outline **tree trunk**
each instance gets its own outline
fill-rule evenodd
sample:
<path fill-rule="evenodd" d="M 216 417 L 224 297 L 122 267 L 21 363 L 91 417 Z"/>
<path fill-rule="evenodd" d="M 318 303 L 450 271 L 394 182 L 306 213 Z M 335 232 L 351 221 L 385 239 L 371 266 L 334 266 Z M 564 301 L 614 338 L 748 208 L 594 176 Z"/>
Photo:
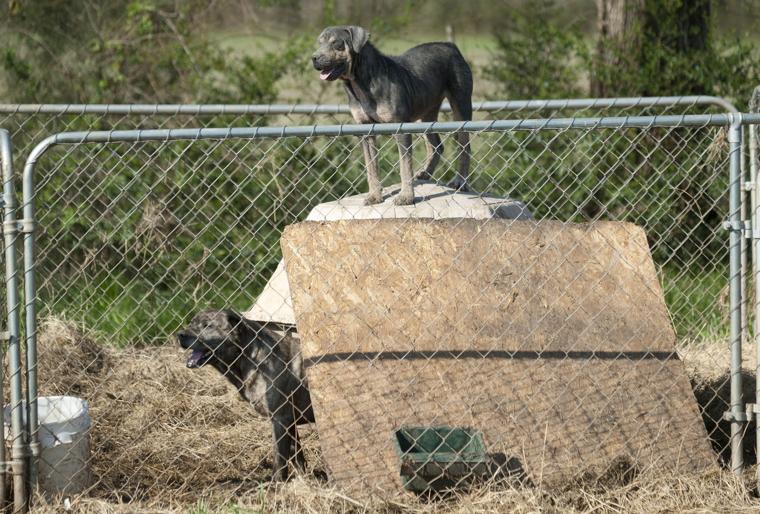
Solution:
<path fill-rule="evenodd" d="M 711 13 L 711 0 L 683 0 L 673 7 L 649 0 L 647 4 L 644 26 L 649 37 L 653 37 L 669 49 L 686 55 L 691 52 L 707 50 L 709 46 L 709 37 Z"/>
<path fill-rule="evenodd" d="M 616 88 L 607 72 L 614 69 L 622 64 L 622 55 L 636 53 L 639 45 L 640 26 L 644 9 L 644 0 L 596 0 L 597 8 L 597 21 L 598 37 L 597 41 L 595 71 L 592 76 L 591 83 L 591 92 L 593 96 L 598 97 L 612 96 Z"/>
<path fill-rule="evenodd" d="M 677 84 L 658 81 L 668 64 L 667 60 L 683 57 L 697 61 L 700 52 L 710 51 L 711 0 L 673 0 L 666 2 L 659 0 L 596 0 L 598 36 L 595 61 L 591 81 L 591 94 L 596 96 L 684 94 L 699 93 L 704 84 L 678 76 L 668 77 Z M 647 81 L 636 84 L 625 83 L 643 71 L 648 71 Z M 676 86 L 680 88 L 687 87 L 692 90 L 668 91 L 661 89 Z M 659 63 L 652 59 L 660 59 Z"/>
<path fill-rule="evenodd" d="M 607 38 L 620 39 L 626 36 L 634 26 L 644 7 L 644 0 L 596 0 L 598 17 L 597 21 L 600 34 L 603 38 Z"/>

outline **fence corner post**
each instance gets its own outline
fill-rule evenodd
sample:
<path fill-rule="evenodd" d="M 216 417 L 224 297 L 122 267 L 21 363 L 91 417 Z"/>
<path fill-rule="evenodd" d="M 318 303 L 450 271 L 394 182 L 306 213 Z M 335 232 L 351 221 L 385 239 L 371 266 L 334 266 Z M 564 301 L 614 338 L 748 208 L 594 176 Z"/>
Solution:
<path fill-rule="evenodd" d="M 742 130 L 741 115 L 730 113 L 731 123 L 729 129 L 729 224 L 731 228 L 729 236 L 729 277 L 730 301 L 729 305 L 730 317 L 730 410 L 727 414 L 731 424 L 731 470 L 737 474 L 741 474 L 744 468 L 743 449 L 743 436 L 747 422 L 747 418 L 742 391 L 742 319 L 741 315 L 742 299 L 741 269 L 742 255 L 743 222 L 741 214 L 742 177 L 741 168 L 742 142 Z"/>
<path fill-rule="evenodd" d="M 750 180 L 754 185 L 752 191 L 751 212 L 750 216 L 753 229 L 752 248 L 752 264 L 753 268 L 752 279 L 753 297 L 754 331 L 754 340 L 758 356 L 760 356 L 760 297 L 758 297 L 758 286 L 760 282 L 760 239 L 757 235 L 760 231 L 760 193 L 758 189 L 760 178 L 760 157 L 758 153 L 758 141 L 757 126 L 753 124 L 747 125 L 748 137 Z M 754 403 L 749 410 L 755 423 L 756 447 L 756 455 L 760 455 L 760 414 L 760 380 L 756 380 L 760 375 L 760 359 L 756 359 L 755 375 L 756 379 Z M 757 114 L 760 101 L 760 86 L 756 86 L 748 103 L 750 114 Z M 760 465 L 756 469 L 755 479 L 757 487 L 760 487 Z"/>
<path fill-rule="evenodd" d="M 4 130 L 0 130 L 0 149 L 2 165 L 4 210 L 3 233 L 5 248 L 8 340 L 12 446 L 10 466 L 3 466 L 8 468 L 13 478 L 13 511 L 23 513 L 28 509 L 25 462 L 27 450 L 23 413 L 21 370 L 20 328 L 19 311 L 20 307 L 18 285 L 17 260 L 17 243 L 18 229 L 16 217 L 16 208 L 10 134 Z"/>

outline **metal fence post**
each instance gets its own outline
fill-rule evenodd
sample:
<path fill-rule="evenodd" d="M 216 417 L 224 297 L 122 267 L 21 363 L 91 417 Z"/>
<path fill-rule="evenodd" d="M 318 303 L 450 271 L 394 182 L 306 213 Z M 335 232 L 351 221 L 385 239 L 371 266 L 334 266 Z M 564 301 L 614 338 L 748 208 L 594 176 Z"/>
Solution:
<path fill-rule="evenodd" d="M 12 445 L 11 450 L 11 472 L 13 476 L 13 492 L 14 512 L 26 512 L 28 506 L 25 482 L 25 458 L 27 453 L 24 429 L 21 375 L 22 371 L 21 360 L 18 285 L 16 244 L 18 229 L 15 211 L 15 202 L 10 135 L 6 130 L 0 130 L 0 151 L 2 155 L 4 214 L 4 230 L 8 324 L 8 344 L 10 379 Z M 6 484 L 0 483 L 4 497 Z M 4 454 L 4 443 L 0 445 Z M 5 461 L 4 455 L 0 454 L 0 458 Z"/>
<path fill-rule="evenodd" d="M 40 452 L 38 433 L 39 428 L 38 419 L 37 352 L 36 342 L 37 330 L 35 268 L 35 239 L 34 228 L 35 224 L 33 183 L 28 179 L 25 173 L 23 183 L 23 199 L 22 203 L 23 213 L 23 218 L 21 222 L 24 244 L 24 279 L 26 328 L 25 332 L 26 352 L 26 376 L 27 386 L 26 393 L 29 446 L 28 456 L 29 460 L 28 482 L 30 490 L 34 490 L 37 482 L 37 470 Z M 35 158 L 33 153 L 29 158 L 32 162 Z"/>
<path fill-rule="evenodd" d="M 758 296 L 758 284 L 760 284 L 760 239 L 755 235 L 760 227 L 760 199 L 758 193 L 758 186 L 760 179 L 760 171 L 758 167 L 758 150 L 757 129 L 756 125 L 748 125 L 749 137 L 749 159 L 751 179 L 754 186 L 752 190 L 752 210 L 751 215 L 753 231 L 753 245 L 752 250 L 754 306 L 754 336 L 757 353 L 760 356 L 760 296 Z M 760 403 L 760 382 L 757 378 L 760 374 L 760 360 L 757 360 L 755 372 L 756 379 L 754 404 L 752 414 L 755 422 L 756 440 L 756 455 L 760 455 L 760 423 L 758 423 L 758 416 L 757 407 Z M 749 103 L 749 109 L 751 113 L 756 113 L 758 109 L 758 102 L 760 98 L 760 86 L 755 88 Z M 756 482 L 760 487 L 760 466 L 756 471 Z"/>
<path fill-rule="evenodd" d="M 12 150 L 8 131 L 0 130 L 0 164 L 2 171 L 4 187 L 12 187 Z M 0 432 L 3 444 L 0 444 L 0 509 L 4 509 L 8 499 L 6 493 L 6 480 L 11 470 L 11 462 L 6 460 L 5 442 L 6 438 L 4 422 Z M 9 326 L 11 316 L 10 312 L 17 306 L 10 303 L 10 299 L 6 299 L 7 305 L 6 332 L 2 340 L 10 342 L 11 330 Z M 3 206 L 5 213 L 13 212 L 13 196 L 3 195 Z M 3 385 L 5 370 L 4 364 L 0 364 L 0 398 L 5 398 Z M 11 275 L 6 267 L 6 293 L 12 289 L 7 282 Z M 4 363 L 4 357 L 5 345 L 0 350 L 0 363 Z M 9 247 L 6 241 L 5 245 L 6 251 Z M 6 266 L 10 263 L 6 257 Z"/>
<path fill-rule="evenodd" d="M 741 262 L 740 271 L 740 282 L 741 286 L 740 291 L 741 300 L 740 309 L 742 342 L 744 345 L 744 338 L 749 336 L 749 313 L 748 284 L 747 282 L 750 277 L 749 266 L 749 255 L 750 245 L 745 232 L 740 239 Z M 741 221 L 749 223 L 751 220 L 751 202 L 748 206 L 748 195 L 751 191 L 751 185 L 748 181 L 747 177 L 745 153 L 744 143 L 747 139 L 746 132 L 746 128 L 743 124 L 740 128 L 742 139 L 740 157 L 740 179 L 741 183 L 740 210 Z"/>
<path fill-rule="evenodd" d="M 743 433 L 747 418 L 742 395 L 742 329 L 741 308 L 742 300 L 741 269 L 742 253 L 741 249 L 744 233 L 741 216 L 741 197 L 742 193 L 741 170 L 742 129 L 740 116 L 730 114 L 732 122 L 729 129 L 729 223 L 731 228 L 729 237 L 730 265 L 729 277 L 730 299 L 730 348 L 731 352 L 730 371 L 730 387 L 731 391 L 730 406 L 731 436 L 731 470 L 739 475 L 743 470 Z"/>

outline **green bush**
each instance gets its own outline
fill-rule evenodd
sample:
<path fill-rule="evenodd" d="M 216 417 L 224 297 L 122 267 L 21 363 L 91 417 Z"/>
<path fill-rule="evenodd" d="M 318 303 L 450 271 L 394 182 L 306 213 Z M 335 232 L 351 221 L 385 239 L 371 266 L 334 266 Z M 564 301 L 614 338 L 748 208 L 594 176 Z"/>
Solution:
<path fill-rule="evenodd" d="M 607 130 L 602 137 L 580 139 L 569 131 L 559 135 L 533 134 L 521 140 L 511 139 L 498 147 L 504 155 L 516 155 L 513 169 L 499 178 L 500 188 L 509 190 L 510 184 L 520 184 L 520 198 L 534 198 L 538 215 L 573 221 L 616 219 L 636 222 L 647 229 L 656 258 L 661 262 L 690 263 L 707 267 L 725 252 L 724 236 L 719 227 L 727 212 L 727 167 L 724 133 L 717 129 L 691 129 Z M 557 98 L 589 95 L 581 86 L 597 81 L 610 96 L 671 96 L 696 94 L 724 96 L 741 108 L 745 106 L 753 87 L 760 82 L 760 56 L 755 46 L 734 37 L 718 37 L 712 27 L 711 10 L 697 10 L 709 5 L 709 0 L 694 2 L 678 0 L 644 2 L 644 14 L 623 41 L 599 41 L 598 46 L 612 58 L 602 59 L 589 50 L 578 29 L 553 23 L 558 3 L 546 0 L 511 15 L 509 29 L 496 35 L 499 44 L 491 63 L 482 70 L 488 78 L 497 81 L 498 97 L 521 98 Z M 621 113 L 587 110 L 580 116 L 617 115 Z M 669 108 L 668 114 L 686 113 L 688 109 Z M 554 117 L 572 114 L 565 111 L 550 114 Z M 626 111 L 625 115 L 638 115 L 641 111 Z"/>
<path fill-rule="evenodd" d="M 255 59 L 234 55 L 210 42 L 204 18 L 209 4 L 201 0 L 178 2 L 166 0 L 119 0 L 103 3 L 62 2 L 54 0 L 39 0 L 34 2 L 0 3 L 0 43 L 3 49 L 1 62 L 10 102 L 25 103 L 272 103 L 277 97 L 276 83 L 280 78 L 305 64 L 307 40 L 297 37 L 280 50 Z"/>
<path fill-rule="evenodd" d="M 484 76 L 496 85 L 495 99 L 523 99 L 571 98 L 583 96 L 581 83 L 582 73 L 581 60 L 586 58 L 586 49 L 581 32 L 572 26 L 556 23 L 554 0 L 541 0 L 532 4 L 529 10 L 508 10 L 503 15 L 504 27 L 494 34 L 497 45 L 489 64 L 483 68 Z"/>
<path fill-rule="evenodd" d="M 116 344 L 145 344 L 163 341 L 197 309 L 209 306 L 249 307 L 280 259 L 279 237 L 285 225 L 301 220 L 315 204 L 366 191 L 362 157 L 355 137 L 275 140 L 88 145 L 51 151 L 39 163 L 37 204 L 40 220 L 38 267 L 43 311 L 65 314 L 109 335 Z M 680 335 L 691 334 L 702 312 L 710 324 L 716 318 L 708 297 L 687 291 L 710 277 L 709 295 L 723 272 L 726 239 L 719 226 L 726 213 L 726 154 L 719 129 L 629 129 L 621 130 L 517 131 L 473 136 L 474 189 L 526 200 L 536 217 L 575 221 L 615 219 L 632 221 L 646 228 L 657 264 L 663 265 L 666 293 Z M 308 42 L 298 39 L 273 53 L 254 59 L 229 55 L 205 40 L 192 3 L 147 2 L 109 2 L 95 31 L 68 2 L 33 2 L 3 18 L 5 49 L 3 66 L 19 101 L 268 103 L 276 100 L 281 76 L 305 68 Z M 483 73 L 500 84 L 498 96 L 533 98 L 581 96 L 593 64 L 579 31 L 558 26 L 540 9 L 532 16 L 513 15 L 507 36 L 500 37 L 494 58 Z M 124 119 L 88 115 L 76 118 L 10 117 L 18 129 L 14 135 L 19 164 L 37 134 L 87 129 L 176 127 L 196 123 L 188 119 L 151 117 Z M 738 72 L 754 73 L 754 56 L 746 46 L 715 43 L 716 53 L 733 74 L 710 77 L 713 94 L 741 90 Z M 381 169 L 396 181 L 397 153 L 391 138 L 382 138 Z M 265 119 L 220 116 L 204 122 L 216 126 L 246 126 L 265 123 Z M 672 71 L 651 67 L 663 76 L 661 87 L 686 64 L 665 54 Z M 453 139 L 446 139 L 447 151 L 439 177 L 452 171 Z M 61 34 L 55 20 L 82 25 L 74 34 Z M 48 72 L 56 60 L 78 63 L 57 75 Z M 45 7 L 54 9 L 41 27 L 31 23 Z M 32 30 L 44 44 L 35 45 L 19 34 Z M 55 59 L 44 49 L 51 46 L 60 49 Z"/>

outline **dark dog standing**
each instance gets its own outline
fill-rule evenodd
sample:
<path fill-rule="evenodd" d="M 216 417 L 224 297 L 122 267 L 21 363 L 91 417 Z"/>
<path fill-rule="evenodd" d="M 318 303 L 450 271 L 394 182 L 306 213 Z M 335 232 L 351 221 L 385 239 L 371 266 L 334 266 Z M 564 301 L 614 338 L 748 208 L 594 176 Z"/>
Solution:
<path fill-rule="evenodd" d="M 449 100 L 455 121 L 472 120 L 472 73 L 458 48 L 453 43 L 427 43 L 412 48 L 400 56 L 385 56 L 368 41 L 369 35 L 365 29 L 355 26 L 339 26 L 325 28 L 317 40 L 319 47 L 312 57 L 313 67 L 320 71 L 321 80 L 343 80 L 353 118 L 358 123 L 411 122 L 415 121 L 432 122 L 436 120 L 444 97 Z M 412 135 L 400 134 L 396 136 L 400 157 L 401 192 L 393 201 L 398 205 L 412 204 L 414 200 L 412 168 Z M 382 191 L 378 175 L 378 160 L 375 136 L 366 136 L 361 140 L 367 169 L 369 191 L 365 203 L 369 205 L 382 202 Z M 460 150 L 457 176 L 448 185 L 454 189 L 466 190 L 470 163 L 469 133 L 457 132 L 456 137 Z M 438 134 L 426 133 L 427 158 L 424 167 L 415 177 L 429 180 L 444 150 Z"/>
<path fill-rule="evenodd" d="M 261 323 L 243 318 L 233 311 L 202 311 L 195 316 L 186 329 L 177 334 L 181 347 L 193 351 L 187 361 L 187 367 L 196 368 L 209 364 L 225 376 L 236 388 L 243 398 L 249 402 L 257 412 L 271 419 L 274 442 L 273 480 L 286 480 L 289 475 L 289 463 L 291 459 L 300 470 L 305 469 L 305 460 L 299 441 L 296 425 L 313 422 L 314 418 L 308 388 L 301 373 L 301 358 L 299 342 L 288 336 L 282 337 L 266 329 Z"/>

